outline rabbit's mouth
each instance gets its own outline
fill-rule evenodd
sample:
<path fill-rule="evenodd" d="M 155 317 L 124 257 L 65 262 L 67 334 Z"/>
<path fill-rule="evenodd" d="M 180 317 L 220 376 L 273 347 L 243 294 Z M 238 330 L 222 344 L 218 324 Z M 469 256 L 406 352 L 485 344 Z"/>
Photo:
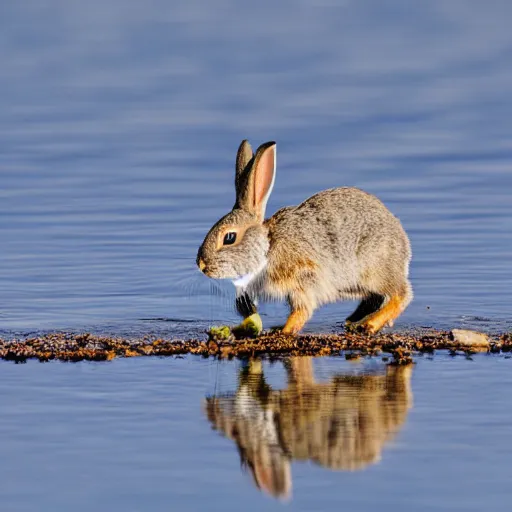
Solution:
<path fill-rule="evenodd" d="M 237 274 L 234 272 L 230 272 L 225 269 L 214 264 L 206 264 L 201 258 L 198 262 L 198 265 L 200 272 L 209 278 L 214 279 L 218 279 L 235 280 L 240 278 L 235 277 Z"/>

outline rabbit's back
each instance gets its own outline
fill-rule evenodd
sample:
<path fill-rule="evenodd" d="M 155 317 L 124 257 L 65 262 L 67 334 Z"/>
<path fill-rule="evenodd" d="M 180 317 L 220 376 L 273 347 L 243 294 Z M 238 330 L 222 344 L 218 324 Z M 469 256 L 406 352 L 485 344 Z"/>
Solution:
<path fill-rule="evenodd" d="M 274 266 L 270 275 L 277 276 L 278 272 L 292 273 L 291 267 L 297 262 L 296 268 L 310 267 L 309 280 L 318 286 L 325 297 L 319 297 L 318 303 L 331 301 L 337 295 L 349 298 L 356 298 L 370 289 L 368 281 L 375 274 L 390 280 L 398 274 L 402 276 L 407 274 L 411 254 L 409 240 L 400 222 L 377 197 L 359 189 L 346 187 L 326 190 L 312 196 L 298 206 L 284 208 L 275 213 L 267 222 L 270 243 L 269 264 Z"/>

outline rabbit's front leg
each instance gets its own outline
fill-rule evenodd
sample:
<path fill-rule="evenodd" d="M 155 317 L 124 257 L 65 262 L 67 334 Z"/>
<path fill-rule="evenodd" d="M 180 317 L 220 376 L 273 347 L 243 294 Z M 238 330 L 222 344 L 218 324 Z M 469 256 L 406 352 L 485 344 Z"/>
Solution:
<path fill-rule="evenodd" d="M 311 312 L 305 309 L 299 308 L 292 308 L 291 312 L 288 317 L 285 325 L 276 325 L 270 328 L 270 333 L 274 333 L 281 332 L 284 334 L 296 334 L 300 331 L 311 316 Z"/>
<path fill-rule="evenodd" d="M 296 334 L 300 331 L 311 316 L 311 312 L 304 308 L 291 309 L 292 310 L 282 330 L 283 333 L 288 334 Z"/>
<path fill-rule="evenodd" d="M 248 293 L 244 292 L 236 296 L 235 305 L 237 311 L 244 319 L 249 317 L 252 315 L 257 313 L 257 307 L 255 302 Z"/>
<path fill-rule="evenodd" d="M 301 281 L 301 286 L 290 291 L 288 298 L 288 303 L 290 307 L 290 313 L 282 330 L 283 334 L 296 334 L 301 331 L 305 324 L 311 317 L 315 308 L 315 303 L 311 296 L 304 288 L 304 280 Z"/>

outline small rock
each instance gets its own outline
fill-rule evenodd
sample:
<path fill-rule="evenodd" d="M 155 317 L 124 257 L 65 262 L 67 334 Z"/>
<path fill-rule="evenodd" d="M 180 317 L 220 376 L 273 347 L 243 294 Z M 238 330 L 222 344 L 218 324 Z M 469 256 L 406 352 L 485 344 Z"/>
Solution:
<path fill-rule="evenodd" d="M 478 332 L 469 330 L 459 329 L 453 329 L 450 334 L 452 339 L 457 343 L 468 345 L 474 347 L 489 347 L 489 340 L 487 336 L 483 333 Z"/>

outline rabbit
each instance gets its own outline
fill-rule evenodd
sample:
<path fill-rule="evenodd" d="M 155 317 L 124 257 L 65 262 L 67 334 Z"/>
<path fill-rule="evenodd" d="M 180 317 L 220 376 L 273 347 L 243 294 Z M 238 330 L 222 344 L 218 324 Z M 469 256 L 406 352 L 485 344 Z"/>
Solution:
<path fill-rule="evenodd" d="M 236 201 L 232 210 L 210 229 L 198 251 L 196 262 L 201 272 L 213 279 L 231 279 L 236 288 L 236 309 L 245 318 L 257 313 L 258 298 L 270 300 L 287 300 L 291 311 L 281 332 L 288 334 L 298 334 L 319 306 L 341 300 L 360 300 L 358 307 L 346 320 L 346 327 L 361 329 L 372 335 L 386 326 L 392 327 L 396 318 L 405 310 L 413 296 L 412 287 L 408 278 L 411 250 L 409 239 L 400 222 L 377 197 L 356 188 L 343 187 L 324 190 L 310 197 L 297 206 L 284 207 L 265 220 L 266 205 L 274 184 L 276 171 L 276 143 L 272 141 L 262 144 L 254 154 L 248 141 L 243 139 L 237 151 L 235 181 Z"/>

